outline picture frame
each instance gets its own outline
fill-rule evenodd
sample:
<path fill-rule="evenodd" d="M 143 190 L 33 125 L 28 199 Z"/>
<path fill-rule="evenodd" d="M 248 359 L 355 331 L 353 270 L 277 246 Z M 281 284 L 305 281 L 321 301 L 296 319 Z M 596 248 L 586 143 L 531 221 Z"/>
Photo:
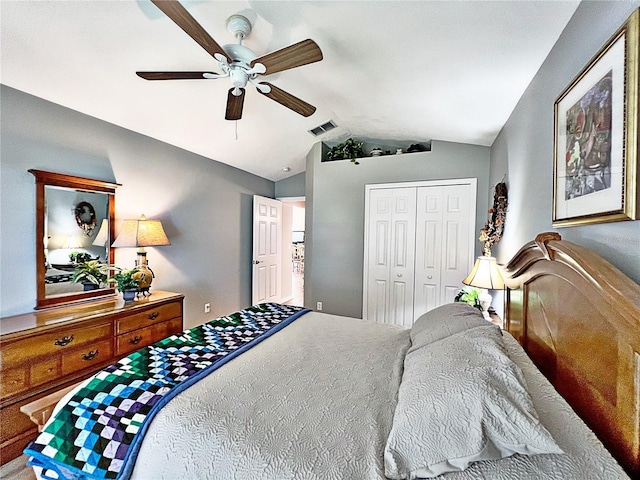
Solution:
<path fill-rule="evenodd" d="M 562 227 L 638 219 L 638 145 L 639 45 L 640 9 L 637 9 L 589 62 L 558 97 L 554 104 L 553 227 Z"/>

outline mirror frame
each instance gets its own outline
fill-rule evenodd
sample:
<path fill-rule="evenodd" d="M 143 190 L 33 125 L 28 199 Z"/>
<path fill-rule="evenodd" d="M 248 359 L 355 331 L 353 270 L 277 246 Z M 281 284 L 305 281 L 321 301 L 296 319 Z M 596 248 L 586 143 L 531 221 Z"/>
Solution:
<path fill-rule="evenodd" d="M 36 310 L 81 302 L 97 297 L 114 296 L 116 290 L 112 287 L 101 289 L 57 295 L 53 297 L 47 297 L 45 289 L 45 277 L 46 267 L 44 243 L 45 200 L 45 186 L 58 186 L 91 193 L 108 193 L 108 204 L 109 238 L 114 239 L 115 197 L 115 191 L 119 184 L 98 180 L 39 170 L 32 169 L 28 171 L 36 177 L 36 223 L 35 228 L 36 264 L 36 277 L 37 285 Z M 110 245 L 107 263 L 114 264 L 114 249 Z"/>

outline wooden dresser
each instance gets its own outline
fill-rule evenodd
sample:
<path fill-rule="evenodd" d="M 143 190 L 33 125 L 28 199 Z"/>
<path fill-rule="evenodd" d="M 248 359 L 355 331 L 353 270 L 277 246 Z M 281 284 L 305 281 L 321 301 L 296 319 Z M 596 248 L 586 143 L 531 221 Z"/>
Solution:
<path fill-rule="evenodd" d="M 36 425 L 20 412 L 21 406 L 77 382 L 129 353 L 183 329 L 183 295 L 169 292 L 153 291 L 151 296 L 126 303 L 122 300 L 121 296 L 14 316 L 0 319 L 0 463 L 3 464 L 21 454 L 24 447 L 37 433 Z"/>

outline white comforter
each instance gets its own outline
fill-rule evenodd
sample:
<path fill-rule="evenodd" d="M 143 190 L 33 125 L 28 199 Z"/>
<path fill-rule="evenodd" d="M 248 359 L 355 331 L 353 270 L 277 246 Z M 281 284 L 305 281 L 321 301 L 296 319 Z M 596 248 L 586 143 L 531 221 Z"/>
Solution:
<path fill-rule="evenodd" d="M 391 428 L 406 351 L 410 345 L 409 330 L 371 322 L 311 312 L 219 369 L 169 402 L 154 419 L 141 447 L 131 479 L 256 480 L 312 479 L 323 480 L 384 480 L 383 450 Z M 510 356 L 522 369 L 539 417 L 566 455 L 514 456 L 503 460 L 478 462 L 462 472 L 444 475 L 447 479 L 458 480 L 499 479 L 516 480 L 614 480 L 628 478 L 602 445 L 534 366 L 513 338 L 505 332 L 505 342 Z"/>
<path fill-rule="evenodd" d="M 239 479 L 296 479 L 384 479 L 382 453 L 391 426 L 405 353 L 409 345 L 409 333 L 407 329 L 309 312 L 281 331 L 219 369 L 169 402 L 154 419 L 141 448 L 132 479 Z"/>
<path fill-rule="evenodd" d="M 270 479 L 308 479 L 329 480 L 384 479 L 383 449 L 390 430 L 402 373 L 403 358 L 410 343 L 408 330 L 362 321 L 312 312 L 215 372 L 171 401 L 155 419 L 144 440 L 132 479 Z M 625 474 L 586 427 L 536 369 L 511 336 L 505 334 L 510 355 L 522 368 L 539 415 L 560 446 L 568 455 L 515 456 L 501 461 L 479 462 L 465 471 L 447 476 L 452 479 L 553 479 L 600 480 L 626 478 Z"/>

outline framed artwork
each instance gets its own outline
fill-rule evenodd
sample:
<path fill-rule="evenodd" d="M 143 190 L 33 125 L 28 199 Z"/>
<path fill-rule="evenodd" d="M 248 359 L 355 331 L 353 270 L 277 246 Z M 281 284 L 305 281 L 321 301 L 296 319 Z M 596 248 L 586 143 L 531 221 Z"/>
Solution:
<path fill-rule="evenodd" d="M 638 219 L 638 111 L 639 79 L 638 74 L 640 9 L 637 9 L 571 83 L 560 95 L 554 105 L 554 160 L 553 227 L 559 227 Z"/>

